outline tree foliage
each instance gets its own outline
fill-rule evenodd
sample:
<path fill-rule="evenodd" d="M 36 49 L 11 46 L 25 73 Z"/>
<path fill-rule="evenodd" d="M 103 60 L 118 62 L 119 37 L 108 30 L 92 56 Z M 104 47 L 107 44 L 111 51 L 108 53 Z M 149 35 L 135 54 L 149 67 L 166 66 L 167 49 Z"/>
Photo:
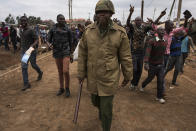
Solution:
<path fill-rule="evenodd" d="M 28 21 L 29 25 L 33 25 L 42 24 L 43 23 L 41 19 L 41 17 L 31 16 L 27 16 L 25 12 L 23 15 L 24 17 L 25 15 L 28 19 Z M 15 18 L 10 14 L 5 18 L 5 22 L 8 24 L 14 24 L 16 23 L 20 24 L 20 18 L 21 16 L 20 15 Z"/>
<path fill-rule="evenodd" d="M 8 24 L 15 24 L 15 20 L 13 16 L 10 14 L 5 18 L 5 22 Z"/>

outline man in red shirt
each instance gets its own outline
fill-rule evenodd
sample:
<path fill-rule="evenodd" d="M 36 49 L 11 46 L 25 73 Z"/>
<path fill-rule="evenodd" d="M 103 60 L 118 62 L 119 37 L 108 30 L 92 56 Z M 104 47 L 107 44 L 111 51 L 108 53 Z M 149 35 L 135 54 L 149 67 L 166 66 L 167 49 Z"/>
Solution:
<path fill-rule="evenodd" d="M 2 43 L 4 44 L 5 48 L 5 50 L 9 50 L 9 48 L 8 44 L 9 38 L 8 27 L 5 27 L 5 23 L 3 21 L 2 24 L 2 28 L 1 26 L 0 30 L 3 34 L 2 38 L 3 36 L 3 40 Z"/>

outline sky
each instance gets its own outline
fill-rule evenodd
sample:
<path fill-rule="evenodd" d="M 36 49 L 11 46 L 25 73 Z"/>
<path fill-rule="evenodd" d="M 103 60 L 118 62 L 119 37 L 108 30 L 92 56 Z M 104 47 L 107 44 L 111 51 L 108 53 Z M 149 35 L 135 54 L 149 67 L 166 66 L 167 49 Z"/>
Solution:
<path fill-rule="evenodd" d="M 37 17 L 41 17 L 42 20 L 53 19 L 56 23 L 56 16 L 59 14 L 63 14 L 68 20 L 68 0 L 0 0 L 0 21 L 4 21 L 5 19 L 8 15 L 10 12 L 14 17 L 18 16 L 22 16 L 25 12 L 28 16 L 32 15 Z M 141 12 L 141 0 L 112 0 L 113 3 L 115 8 L 115 13 L 112 18 L 117 18 L 121 20 L 123 24 L 124 23 L 125 23 L 129 13 L 130 4 L 134 6 L 135 8 L 132 18 L 133 20 L 136 16 L 140 16 Z M 153 14 L 155 18 L 157 18 L 163 9 L 167 8 L 167 13 L 165 17 L 161 20 L 166 20 L 172 4 L 173 0 L 144 0 L 144 19 L 145 21 L 147 17 L 152 18 L 153 18 Z M 98 0 L 73 0 L 73 18 L 83 18 L 88 19 L 90 15 L 90 17 L 91 21 L 92 19 L 95 11 L 95 7 Z M 196 15 L 196 10 L 194 9 L 196 5 L 196 0 L 183 0 L 182 4 L 182 8 L 181 15 L 187 8 L 192 14 L 194 18 Z M 172 15 L 172 19 L 177 16 L 178 0 L 176 0 L 176 2 Z M 154 13 L 154 9 L 155 11 L 156 9 L 155 14 L 155 16 Z M 180 16 L 183 17 L 183 15 Z"/>

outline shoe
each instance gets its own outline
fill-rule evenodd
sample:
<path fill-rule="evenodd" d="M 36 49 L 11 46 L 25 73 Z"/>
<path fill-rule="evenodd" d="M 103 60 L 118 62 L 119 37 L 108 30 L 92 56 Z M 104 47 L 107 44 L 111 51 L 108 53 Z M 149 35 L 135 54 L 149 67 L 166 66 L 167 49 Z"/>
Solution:
<path fill-rule="evenodd" d="M 64 92 L 64 88 L 60 88 L 56 95 L 59 96 L 63 94 Z"/>
<path fill-rule="evenodd" d="M 43 73 L 44 72 L 40 72 L 37 78 L 37 81 L 40 81 L 42 79 Z"/>
<path fill-rule="evenodd" d="M 70 92 L 69 88 L 66 88 L 65 97 L 69 97 L 70 96 Z"/>
<path fill-rule="evenodd" d="M 135 90 L 136 89 L 136 85 L 135 87 L 132 83 L 129 88 L 132 90 Z"/>
<path fill-rule="evenodd" d="M 25 85 L 24 86 L 21 90 L 21 91 L 25 91 L 27 89 L 31 88 L 31 85 L 29 83 Z"/>
<path fill-rule="evenodd" d="M 142 87 L 140 88 L 139 89 L 140 92 L 144 92 L 144 88 Z"/>
<path fill-rule="evenodd" d="M 162 104 L 166 103 L 164 102 L 166 101 L 162 98 L 158 99 L 160 98 L 156 98 L 156 100 L 160 102 Z"/>

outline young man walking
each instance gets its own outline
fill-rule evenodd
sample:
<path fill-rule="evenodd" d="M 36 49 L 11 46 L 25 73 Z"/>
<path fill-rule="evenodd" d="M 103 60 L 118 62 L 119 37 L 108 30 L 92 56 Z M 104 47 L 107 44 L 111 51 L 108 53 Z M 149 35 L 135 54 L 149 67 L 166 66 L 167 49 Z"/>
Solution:
<path fill-rule="evenodd" d="M 150 25 L 143 25 L 143 21 L 142 21 L 141 17 L 136 17 L 134 23 L 130 23 L 130 20 L 132 15 L 134 11 L 134 7 L 132 5 L 130 8 L 130 12 L 127 21 L 127 27 L 129 27 L 129 33 L 128 31 L 130 42 L 131 51 L 133 62 L 133 79 L 131 80 L 131 84 L 130 89 L 135 89 L 137 87 L 142 74 L 143 66 L 143 61 L 145 49 L 145 46 L 144 39 L 147 34 L 147 32 L 153 27 Z"/>
<path fill-rule="evenodd" d="M 37 42 L 38 44 L 37 34 L 36 36 L 35 31 L 28 26 L 28 20 L 26 16 L 22 16 L 20 19 L 22 29 L 21 32 L 20 37 L 21 35 L 21 56 L 23 56 L 27 50 L 31 47 L 34 48 L 34 52 L 33 50 L 30 56 L 29 60 L 33 69 L 35 69 L 38 74 L 37 81 L 40 81 L 42 78 L 43 73 L 40 69 L 38 65 L 36 63 L 36 49 L 38 46 Z M 22 74 L 23 78 L 24 86 L 22 89 L 22 91 L 24 91 L 29 88 L 31 87 L 31 86 L 28 79 L 28 62 L 26 63 L 22 62 Z"/>
<path fill-rule="evenodd" d="M 185 33 L 183 29 L 184 28 L 177 28 L 173 31 L 174 35 L 172 38 L 172 40 L 170 48 L 170 54 L 167 65 L 165 71 L 164 77 L 166 76 L 169 71 L 170 71 L 175 67 L 172 81 L 172 85 L 174 86 L 178 86 L 178 84 L 176 83 L 178 75 L 180 71 L 181 65 L 181 49 L 182 41 L 185 37 Z"/>
<path fill-rule="evenodd" d="M 172 29 L 173 31 L 173 26 L 174 26 L 173 22 L 169 20 L 168 19 L 165 23 L 165 33 L 164 38 L 167 42 L 166 50 L 164 56 L 164 67 L 165 69 L 170 55 L 170 47 L 172 40 L 173 34 Z"/>
<path fill-rule="evenodd" d="M 125 29 L 119 26 L 111 20 L 111 16 L 115 13 L 113 3 L 109 0 L 99 0 L 97 4 L 95 9 L 96 17 L 97 18 L 96 22 L 88 26 L 83 35 L 80 41 L 79 48 L 78 68 L 79 82 L 83 82 L 86 77 L 87 79 L 87 88 L 91 94 L 92 103 L 99 109 L 99 119 L 101 120 L 102 124 L 103 131 L 110 131 L 112 120 L 113 99 L 115 94 L 115 92 L 118 87 L 119 80 L 120 76 L 120 65 L 124 76 L 124 80 L 123 84 L 126 85 L 130 81 L 132 74 L 132 63 L 130 51 L 129 42 Z"/>
<path fill-rule="evenodd" d="M 156 75 L 157 79 L 157 98 L 155 99 L 159 100 L 160 103 L 165 103 L 165 101 L 163 98 L 163 88 L 164 70 L 164 54 L 166 49 L 167 41 L 164 40 L 163 37 L 165 33 L 164 29 L 162 28 L 158 28 L 157 31 L 158 36 L 156 37 L 151 38 L 148 42 L 146 50 L 146 53 L 144 59 L 144 69 L 148 71 L 148 77 L 143 81 L 142 86 L 139 90 L 143 92 L 145 87 L 153 80 Z"/>

